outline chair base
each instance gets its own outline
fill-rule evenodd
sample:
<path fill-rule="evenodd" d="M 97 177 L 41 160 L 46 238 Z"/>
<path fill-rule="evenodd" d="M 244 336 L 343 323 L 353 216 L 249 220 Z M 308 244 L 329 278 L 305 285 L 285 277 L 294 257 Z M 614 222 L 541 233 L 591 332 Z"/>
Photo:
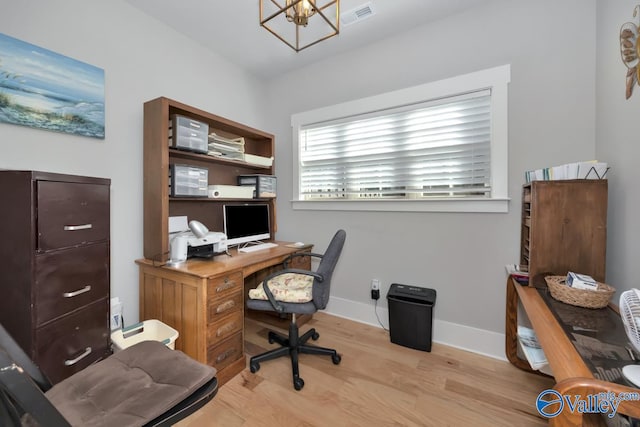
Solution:
<path fill-rule="evenodd" d="M 306 344 L 309 339 L 317 340 L 319 336 L 314 327 L 299 337 L 299 329 L 294 317 L 289 326 L 289 335 L 288 337 L 269 331 L 268 336 L 269 343 L 277 342 L 281 347 L 269 351 L 252 357 L 250 360 L 250 369 L 253 374 L 260 369 L 260 363 L 288 355 L 290 356 L 293 376 L 293 385 L 296 390 L 301 390 L 304 385 L 303 379 L 299 377 L 298 355 L 301 353 L 331 356 L 333 363 L 337 365 L 341 362 L 341 356 L 335 351 L 337 350 Z"/>

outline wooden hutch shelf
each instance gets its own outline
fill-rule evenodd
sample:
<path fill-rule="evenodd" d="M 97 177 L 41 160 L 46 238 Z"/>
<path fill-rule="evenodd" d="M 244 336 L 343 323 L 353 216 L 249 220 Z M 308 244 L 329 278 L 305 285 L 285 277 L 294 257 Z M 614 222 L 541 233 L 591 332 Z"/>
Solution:
<path fill-rule="evenodd" d="M 237 176 L 242 175 L 258 174 L 273 175 L 275 168 L 274 163 L 270 167 L 251 164 L 241 161 L 174 149 L 169 146 L 171 116 L 178 115 L 209 124 L 209 133 L 213 132 L 226 138 L 245 138 L 245 153 L 266 157 L 274 157 L 274 136 L 270 134 L 204 111 L 161 96 L 144 104 L 144 257 L 161 263 L 168 259 L 169 244 L 168 227 L 168 216 L 187 216 L 189 220 L 197 220 L 203 223 L 212 231 L 223 231 L 223 217 L 222 206 L 226 203 L 260 203 L 269 205 L 272 236 L 276 231 L 275 199 L 245 199 L 170 197 L 169 188 L 169 169 L 171 164 L 184 164 L 208 169 L 208 185 L 237 185 Z"/>

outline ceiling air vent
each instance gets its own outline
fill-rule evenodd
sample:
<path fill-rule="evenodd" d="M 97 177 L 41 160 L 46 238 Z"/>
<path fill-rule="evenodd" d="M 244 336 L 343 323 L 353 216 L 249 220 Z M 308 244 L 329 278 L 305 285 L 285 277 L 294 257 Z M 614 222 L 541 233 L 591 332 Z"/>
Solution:
<path fill-rule="evenodd" d="M 371 2 L 369 2 L 364 4 L 345 12 L 341 12 L 340 17 L 341 25 L 346 26 L 359 22 L 375 14 L 372 6 Z"/>

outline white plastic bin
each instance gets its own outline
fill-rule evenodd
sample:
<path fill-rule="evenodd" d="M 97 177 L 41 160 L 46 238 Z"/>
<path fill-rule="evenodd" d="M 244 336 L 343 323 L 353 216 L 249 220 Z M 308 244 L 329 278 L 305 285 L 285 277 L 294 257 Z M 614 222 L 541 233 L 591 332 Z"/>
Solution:
<path fill-rule="evenodd" d="M 113 343 L 114 352 L 120 351 L 133 345 L 143 341 L 152 340 L 160 341 L 173 350 L 175 347 L 175 342 L 179 335 L 178 331 L 156 319 L 150 319 L 124 328 L 116 331 L 111 334 L 111 338 Z"/>

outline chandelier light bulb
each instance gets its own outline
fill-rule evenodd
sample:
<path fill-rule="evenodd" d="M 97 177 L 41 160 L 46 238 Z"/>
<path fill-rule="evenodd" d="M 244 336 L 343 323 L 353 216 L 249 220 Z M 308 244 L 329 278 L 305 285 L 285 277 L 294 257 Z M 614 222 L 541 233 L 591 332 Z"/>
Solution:
<path fill-rule="evenodd" d="M 286 3 L 287 12 L 286 13 L 286 17 L 289 22 L 293 22 L 297 25 L 305 26 L 306 28 L 309 19 L 316 11 L 315 7 L 307 0 L 301 0 L 297 2 L 294 0 L 287 0 Z"/>

